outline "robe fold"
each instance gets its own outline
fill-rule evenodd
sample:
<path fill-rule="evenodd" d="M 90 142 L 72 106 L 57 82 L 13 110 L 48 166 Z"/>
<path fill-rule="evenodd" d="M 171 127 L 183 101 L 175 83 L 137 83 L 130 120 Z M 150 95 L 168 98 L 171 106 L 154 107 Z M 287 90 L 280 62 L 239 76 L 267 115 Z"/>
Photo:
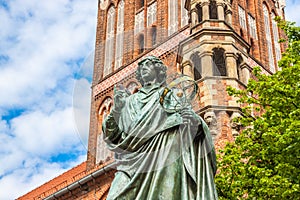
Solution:
<path fill-rule="evenodd" d="M 128 200 L 134 199 L 157 200 L 187 199 L 210 200 L 217 199 L 217 194 L 213 178 L 216 172 L 216 159 L 214 147 L 209 130 L 202 118 L 192 111 L 194 116 L 197 120 L 197 124 L 183 124 L 181 116 L 179 112 L 170 113 L 165 111 L 158 101 L 163 88 L 156 86 L 149 90 L 141 89 L 136 93 L 127 97 L 125 104 L 118 114 L 110 113 L 103 123 L 103 129 L 104 137 L 109 149 L 115 153 L 115 158 L 118 163 L 117 172 L 111 186 L 107 199 Z"/>

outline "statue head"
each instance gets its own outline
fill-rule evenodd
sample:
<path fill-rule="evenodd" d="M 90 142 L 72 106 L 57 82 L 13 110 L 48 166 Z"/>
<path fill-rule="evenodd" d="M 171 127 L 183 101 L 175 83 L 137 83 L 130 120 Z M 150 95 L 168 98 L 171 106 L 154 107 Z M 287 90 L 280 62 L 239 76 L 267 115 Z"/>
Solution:
<path fill-rule="evenodd" d="M 161 84 L 165 84 L 166 78 L 166 74 L 167 68 L 160 59 L 154 56 L 148 56 L 146 57 L 138 63 L 138 67 L 136 72 L 136 76 L 137 80 L 141 83 L 142 86 L 144 86 L 144 82 L 141 75 L 141 67 L 147 62 L 148 62 L 152 63 L 153 67 L 156 72 L 157 77 L 156 78 L 157 82 Z"/>

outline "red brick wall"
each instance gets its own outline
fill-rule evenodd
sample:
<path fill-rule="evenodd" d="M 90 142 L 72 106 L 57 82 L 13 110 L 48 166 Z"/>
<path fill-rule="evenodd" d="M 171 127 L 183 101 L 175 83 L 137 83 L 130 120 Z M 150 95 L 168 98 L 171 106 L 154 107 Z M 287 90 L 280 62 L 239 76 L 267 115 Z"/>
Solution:
<path fill-rule="evenodd" d="M 245 32 L 243 29 L 243 39 L 250 44 L 253 44 L 251 49 L 250 54 L 261 63 L 269 70 L 269 61 L 267 44 L 266 37 L 264 18 L 263 9 L 263 3 L 265 3 L 269 9 L 269 12 L 274 11 L 278 15 L 276 11 L 275 4 L 273 0 L 240 0 L 238 1 L 233 1 L 232 7 L 233 13 L 233 20 L 232 25 L 234 29 L 237 33 L 241 33 L 240 32 L 241 27 L 239 23 L 238 6 L 239 5 L 245 9 L 246 13 L 246 21 L 248 26 L 248 19 L 247 14 L 250 13 L 254 17 L 256 21 L 257 33 L 257 40 L 250 37 L 249 32 Z M 279 38 L 284 37 L 283 32 L 279 30 Z M 273 47 L 274 47 L 273 36 L 272 27 L 271 28 L 271 34 Z M 283 43 L 281 46 L 282 51 L 286 48 Z M 274 61 L 275 59 L 275 52 L 274 48 L 273 49 Z M 271 24 L 271 14 L 270 16 L 270 26 Z M 252 38 L 252 43 L 251 41 Z"/>
<path fill-rule="evenodd" d="M 98 170 L 108 164 L 108 163 L 103 164 L 94 168 L 90 170 L 86 170 L 86 162 L 84 162 L 79 165 L 62 174 L 28 193 L 17 199 L 20 200 L 39 200 L 49 196 L 55 193 L 77 181 L 81 179 Z M 112 170 L 107 171 L 99 177 L 95 177 L 95 179 L 84 184 L 80 187 L 66 193 L 63 195 L 55 199 L 67 200 L 66 199 L 74 200 L 75 199 L 85 199 L 89 200 L 94 199 L 105 199 L 111 183 L 114 177 L 115 169 L 110 169 Z"/>

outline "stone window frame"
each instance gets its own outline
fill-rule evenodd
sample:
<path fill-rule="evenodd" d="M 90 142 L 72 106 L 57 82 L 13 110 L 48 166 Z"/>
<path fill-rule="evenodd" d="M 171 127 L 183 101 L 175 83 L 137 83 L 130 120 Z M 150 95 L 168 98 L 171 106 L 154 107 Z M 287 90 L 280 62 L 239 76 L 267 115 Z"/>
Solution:
<path fill-rule="evenodd" d="M 118 5 L 118 11 L 117 24 L 116 41 L 116 45 L 115 62 L 115 68 L 117 69 L 122 66 L 123 56 L 124 35 L 124 16 L 125 16 L 124 12 L 125 4 L 124 0 L 121 0 Z"/>

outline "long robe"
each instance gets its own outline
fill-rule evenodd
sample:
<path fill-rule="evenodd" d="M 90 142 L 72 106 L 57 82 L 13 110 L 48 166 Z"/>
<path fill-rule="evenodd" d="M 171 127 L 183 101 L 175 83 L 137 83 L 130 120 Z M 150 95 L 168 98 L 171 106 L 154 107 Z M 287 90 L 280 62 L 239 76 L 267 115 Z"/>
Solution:
<path fill-rule="evenodd" d="M 126 102 L 120 113 L 117 117 L 110 113 L 103 124 L 103 128 L 104 138 L 110 150 L 115 152 L 116 160 L 119 164 L 117 168 L 117 172 L 111 186 L 107 199 L 129 199 L 154 200 L 191 199 L 212 200 L 217 199 L 217 194 L 213 178 L 216 172 L 216 160 L 214 147 L 209 130 L 202 118 L 192 111 L 198 123 L 193 125 L 187 124 L 183 124 L 179 112 L 171 113 L 166 112 L 160 104 L 158 100 L 163 89 L 156 85 L 150 90 L 141 89 L 136 93 L 126 98 Z"/>

